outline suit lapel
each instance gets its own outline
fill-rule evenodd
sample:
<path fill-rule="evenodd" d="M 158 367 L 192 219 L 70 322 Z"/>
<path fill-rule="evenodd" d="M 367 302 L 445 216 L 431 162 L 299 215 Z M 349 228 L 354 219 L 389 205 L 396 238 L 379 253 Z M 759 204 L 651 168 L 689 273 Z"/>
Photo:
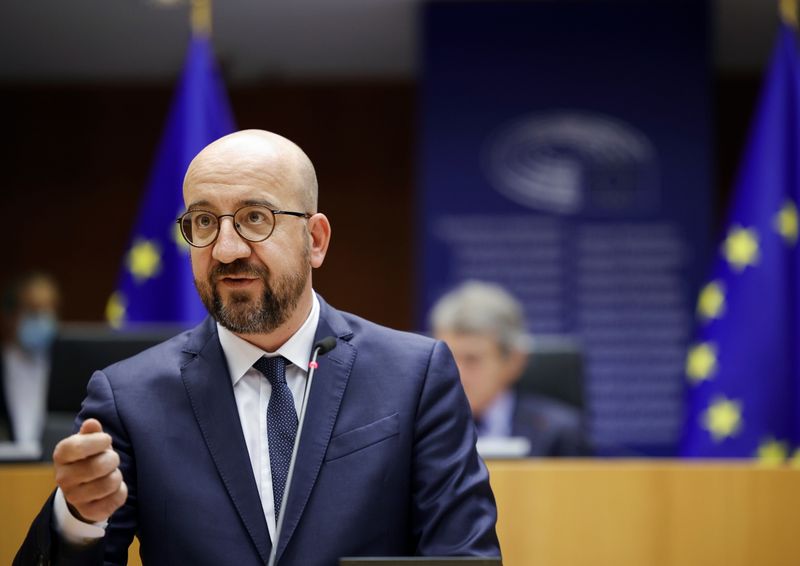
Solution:
<path fill-rule="evenodd" d="M 276 563 L 280 559 L 300 520 L 321 468 L 338 414 L 344 393 L 356 355 L 356 348 L 346 341 L 353 335 L 342 316 L 320 299 L 320 318 L 314 342 L 331 335 L 337 338 L 337 346 L 323 357 L 319 358 L 309 395 L 309 400 L 299 446 L 283 524 L 276 555 Z"/>
<path fill-rule="evenodd" d="M 189 338 L 184 351 L 195 356 L 182 367 L 182 378 L 196 418 L 210 453 L 223 483 L 245 527 L 265 564 L 268 560 L 271 546 L 268 531 L 244 438 L 228 370 L 213 320 L 207 319 L 205 323 L 196 329 Z"/>

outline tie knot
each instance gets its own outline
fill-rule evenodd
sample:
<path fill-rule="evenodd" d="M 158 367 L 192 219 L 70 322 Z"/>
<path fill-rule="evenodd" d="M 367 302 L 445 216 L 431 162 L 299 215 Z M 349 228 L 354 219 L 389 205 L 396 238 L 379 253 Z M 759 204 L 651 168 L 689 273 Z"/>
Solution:
<path fill-rule="evenodd" d="M 281 356 L 269 357 L 263 356 L 252 366 L 262 373 L 269 381 L 271 385 L 286 383 L 285 374 L 286 359 Z"/>

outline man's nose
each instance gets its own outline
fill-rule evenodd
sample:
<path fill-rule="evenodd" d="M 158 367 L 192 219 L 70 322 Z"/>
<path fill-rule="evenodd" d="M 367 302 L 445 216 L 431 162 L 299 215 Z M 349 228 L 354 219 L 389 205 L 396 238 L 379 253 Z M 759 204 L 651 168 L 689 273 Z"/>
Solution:
<path fill-rule="evenodd" d="M 212 254 L 213 258 L 222 263 L 230 263 L 237 259 L 247 257 L 251 254 L 251 249 L 247 241 L 241 237 L 234 227 L 233 219 L 229 218 L 222 218 L 220 222 L 219 233 L 217 238 L 213 245 Z"/>

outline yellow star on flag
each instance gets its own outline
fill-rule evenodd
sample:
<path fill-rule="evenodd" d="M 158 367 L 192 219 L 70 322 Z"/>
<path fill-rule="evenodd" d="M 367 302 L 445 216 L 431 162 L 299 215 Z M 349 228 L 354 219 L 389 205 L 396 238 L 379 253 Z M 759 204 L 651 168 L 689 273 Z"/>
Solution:
<path fill-rule="evenodd" d="M 125 320 L 127 302 L 122 292 L 116 291 L 109 298 L 105 310 L 105 314 L 108 324 L 114 328 L 120 328 Z"/>
<path fill-rule="evenodd" d="M 774 224 L 777 231 L 784 239 L 787 244 L 793 245 L 797 242 L 798 234 L 798 217 L 796 205 L 788 199 L 779 212 L 775 217 Z"/>
<path fill-rule="evenodd" d="M 710 432 L 715 442 L 720 442 L 726 438 L 734 436 L 738 433 L 742 425 L 741 404 L 739 401 L 728 399 L 724 397 L 717 397 L 712 402 L 703 415 L 702 423 L 704 428 Z"/>
<path fill-rule="evenodd" d="M 785 463 L 788 455 L 788 447 L 786 443 L 778 441 L 774 439 L 768 439 L 760 444 L 757 451 L 757 459 L 760 464 L 766 466 L 779 466 Z"/>
<path fill-rule="evenodd" d="M 798 28 L 798 0 L 780 0 L 779 5 L 779 10 L 783 21 L 787 24 Z"/>
<path fill-rule="evenodd" d="M 155 276 L 161 268 L 161 256 L 160 249 L 157 242 L 144 239 L 137 239 L 131 249 L 128 255 L 127 262 L 128 267 L 135 280 L 140 283 Z"/>
<path fill-rule="evenodd" d="M 714 281 L 709 283 L 701 290 L 698 301 L 697 312 L 700 317 L 706 320 L 719 318 L 724 311 L 725 307 L 725 302 L 724 287 L 722 283 L 718 281 Z"/>
<path fill-rule="evenodd" d="M 733 226 L 728 233 L 728 235 L 723 245 L 723 253 L 726 259 L 734 270 L 739 272 L 743 271 L 746 267 L 755 265 L 759 258 L 759 251 L 758 236 L 755 230 L 743 228 L 739 226 Z"/>
<path fill-rule="evenodd" d="M 717 367 L 716 345 L 706 342 L 694 345 L 690 348 L 687 356 L 686 367 L 686 374 L 690 381 L 694 383 L 698 383 L 711 378 L 716 371 Z"/>

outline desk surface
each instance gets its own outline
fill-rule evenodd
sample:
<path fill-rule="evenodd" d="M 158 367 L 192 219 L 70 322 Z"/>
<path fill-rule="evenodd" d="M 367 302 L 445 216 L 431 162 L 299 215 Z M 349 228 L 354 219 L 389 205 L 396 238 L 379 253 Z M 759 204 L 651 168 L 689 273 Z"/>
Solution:
<path fill-rule="evenodd" d="M 800 471 L 789 469 L 767 469 L 748 462 L 741 462 L 591 461 L 562 461 L 545 462 L 492 462 L 489 467 L 499 512 L 498 530 L 507 566 L 535 565 L 692 566 L 783 566 L 800 563 L 797 548 L 797 515 L 800 508 Z"/>
<path fill-rule="evenodd" d="M 760 467 L 749 462 L 710 463 L 703 462 L 568 460 L 534 461 L 489 461 L 490 475 L 499 510 L 498 530 L 506 566 L 718 566 L 784 566 L 800 563 L 796 542 L 800 507 L 800 471 Z M 9 564 L 29 525 L 53 487 L 52 470 L 49 465 L 0 465 L 0 564 Z M 139 565 L 138 554 L 134 547 L 130 564 Z"/>

